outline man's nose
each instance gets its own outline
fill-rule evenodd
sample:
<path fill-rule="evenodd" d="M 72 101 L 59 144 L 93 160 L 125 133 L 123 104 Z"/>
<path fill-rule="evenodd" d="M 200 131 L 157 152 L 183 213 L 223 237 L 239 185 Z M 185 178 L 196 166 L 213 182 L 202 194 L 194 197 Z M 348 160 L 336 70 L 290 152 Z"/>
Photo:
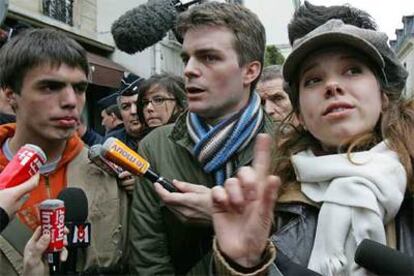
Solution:
<path fill-rule="evenodd" d="M 201 72 L 200 73 L 199 65 L 196 59 L 194 58 L 190 58 L 187 62 L 184 69 L 184 75 L 188 78 L 196 77 L 200 76 Z"/>

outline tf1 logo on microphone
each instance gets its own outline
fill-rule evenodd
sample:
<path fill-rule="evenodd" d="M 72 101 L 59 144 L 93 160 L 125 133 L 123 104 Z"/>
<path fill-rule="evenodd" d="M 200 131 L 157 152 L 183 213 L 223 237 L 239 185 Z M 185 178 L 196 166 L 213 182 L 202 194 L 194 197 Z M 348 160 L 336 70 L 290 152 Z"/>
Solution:
<path fill-rule="evenodd" d="M 68 247 L 87 247 L 90 245 L 91 235 L 91 224 L 89 223 L 81 223 L 77 224 L 73 223 L 68 225 L 66 225 L 70 228 L 70 232 L 68 236 Z"/>

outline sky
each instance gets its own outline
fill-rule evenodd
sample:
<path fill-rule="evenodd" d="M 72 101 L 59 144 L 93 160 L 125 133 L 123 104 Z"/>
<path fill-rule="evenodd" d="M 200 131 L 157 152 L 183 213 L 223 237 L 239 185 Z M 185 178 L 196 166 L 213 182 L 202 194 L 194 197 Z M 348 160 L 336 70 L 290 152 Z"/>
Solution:
<path fill-rule="evenodd" d="M 330 5 L 339 5 L 348 3 L 352 6 L 366 11 L 374 18 L 377 23 L 379 30 L 385 32 L 391 40 L 395 39 L 395 29 L 403 27 L 402 18 L 403 16 L 414 15 L 414 0 L 309 0 L 312 4 L 329 6 Z M 289 21 L 285 19 L 283 23 L 276 23 L 284 25 L 282 31 L 285 34 L 280 34 L 281 30 L 277 30 L 271 27 L 269 21 L 273 21 L 278 20 L 269 15 L 269 11 L 276 11 L 280 5 L 281 1 L 286 1 L 290 2 L 290 0 L 245 0 L 245 5 L 256 13 L 263 22 L 267 32 L 268 44 L 279 44 L 287 42 L 287 32 L 285 32 L 287 22 Z M 301 4 L 305 1 L 301 0 Z M 277 16 L 276 13 L 272 16 Z"/>
<path fill-rule="evenodd" d="M 414 0 L 384 0 L 380 1 L 372 0 L 346 0 L 348 1 L 340 0 L 311 0 L 310 2 L 314 4 L 327 5 L 336 5 L 341 4 L 348 3 L 353 6 L 361 9 L 366 11 L 374 18 L 378 25 L 378 29 L 384 32 L 388 35 L 390 39 L 395 39 L 395 29 L 403 27 L 402 18 L 404 16 L 410 15 L 414 15 Z"/>

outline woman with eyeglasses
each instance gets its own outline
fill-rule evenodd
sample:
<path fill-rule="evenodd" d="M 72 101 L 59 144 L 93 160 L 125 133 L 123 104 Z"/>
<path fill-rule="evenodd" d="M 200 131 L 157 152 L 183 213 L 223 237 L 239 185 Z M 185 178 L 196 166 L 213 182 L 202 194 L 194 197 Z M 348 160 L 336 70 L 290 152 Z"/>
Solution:
<path fill-rule="evenodd" d="M 184 80 L 180 77 L 169 74 L 157 74 L 144 81 L 139 90 L 137 102 L 138 112 L 138 116 L 141 123 L 150 130 L 163 125 L 175 122 L 176 119 L 187 106 L 186 100 Z"/>

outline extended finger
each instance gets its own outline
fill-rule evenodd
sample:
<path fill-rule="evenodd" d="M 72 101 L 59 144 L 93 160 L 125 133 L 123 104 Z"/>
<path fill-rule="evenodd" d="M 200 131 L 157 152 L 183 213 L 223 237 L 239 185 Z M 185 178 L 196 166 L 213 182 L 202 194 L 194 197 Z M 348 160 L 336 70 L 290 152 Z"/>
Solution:
<path fill-rule="evenodd" d="M 254 150 L 254 157 L 252 165 L 258 175 L 259 180 L 265 180 L 268 174 L 269 174 L 269 170 L 271 162 L 271 147 L 272 139 L 270 135 L 264 134 L 258 134 L 257 136 L 255 145 Z"/>

